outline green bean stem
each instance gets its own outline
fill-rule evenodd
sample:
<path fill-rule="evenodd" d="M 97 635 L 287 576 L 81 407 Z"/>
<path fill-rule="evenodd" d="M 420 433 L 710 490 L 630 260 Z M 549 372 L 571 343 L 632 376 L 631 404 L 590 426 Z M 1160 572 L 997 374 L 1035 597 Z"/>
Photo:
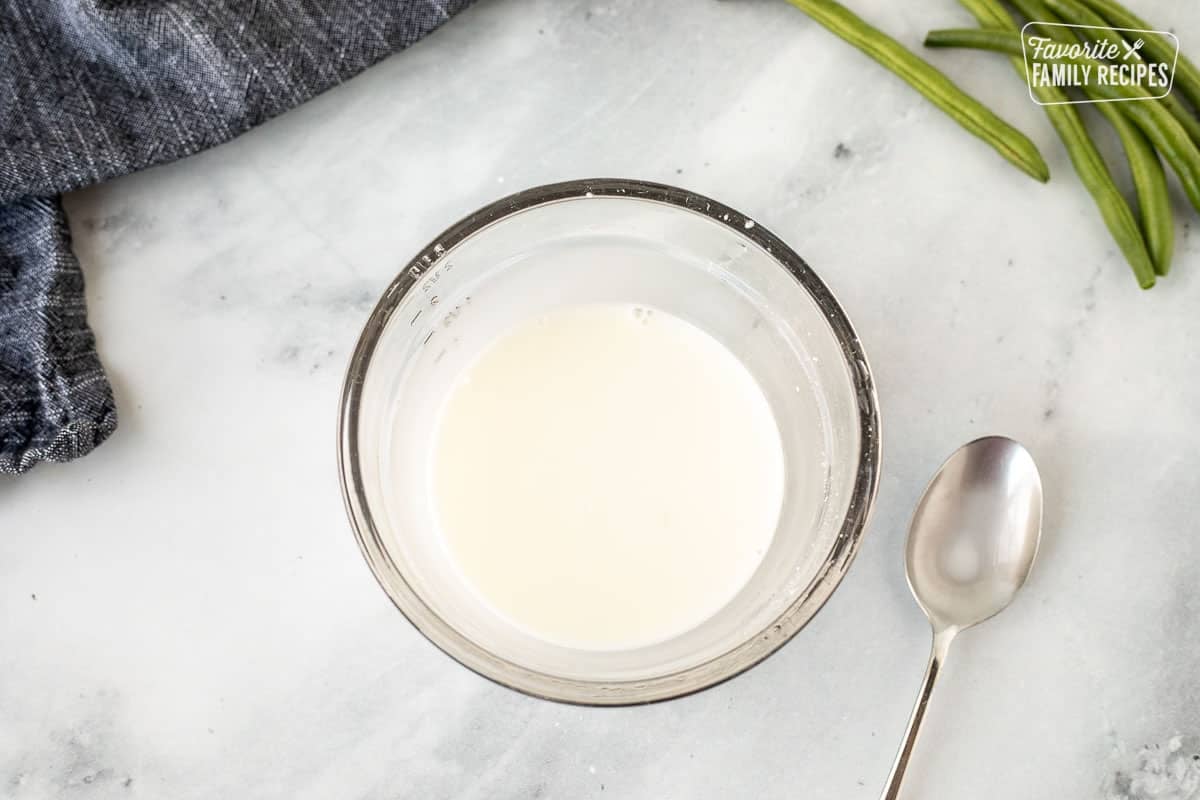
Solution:
<path fill-rule="evenodd" d="M 1076 0 L 1043 0 L 1045 6 L 1067 23 L 1086 27 L 1072 29 L 1081 37 L 1093 41 L 1103 41 L 1122 48 L 1124 40 L 1118 32 L 1107 26 L 1107 21 L 1093 11 Z M 1188 109 L 1184 103 L 1170 92 L 1157 99 L 1184 128 L 1194 143 L 1200 144 L 1200 120 Z M 1140 63 L 1145 63 L 1138 53 L 1134 52 L 1132 59 Z"/>
<path fill-rule="evenodd" d="M 1094 86 L 1088 88 L 1089 96 L 1108 101 L 1119 100 L 1148 101 L 1123 103 L 1121 109 L 1145 134 L 1173 169 L 1192 205 L 1200 212 L 1200 151 L 1177 120 L 1141 88 L 1126 86 Z M 961 47 L 990 50 L 1015 55 L 1023 53 L 1021 36 L 1015 32 L 964 29 L 933 31 L 927 36 L 925 44 L 932 47 Z M 1068 63 L 1083 66 L 1095 66 L 1099 63 L 1091 59 L 1062 57 L 1058 59 L 1040 59 L 1047 63 Z"/>
<path fill-rule="evenodd" d="M 1044 182 L 1050 177 L 1048 167 L 1033 142 L 951 81 L 948 77 L 893 39 L 873 27 L 833 0 L 788 0 L 794 5 L 824 27 L 866 54 L 904 80 L 971 133 L 985 141 L 1012 163 L 1037 180 Z"/>
<path fill-rule="evenodd" d="M 1177 50 L 1174 44 L 1153 33 L 1143 35 L 1139 33 L 1135 37 L 1144 40 L 1144 47 L 1150 57 L 1159 62 L 1168 64 L 1175 63 L 1175 84 L 1196 110 L 1200 110 L 1200 69 Z M 1136 16 L 1115 0 L 1082 0 L 1086 5 L 1103 18 L 1113 27 L 1148 31 L 1156 29 Z"/>
<path fill-rule="evenodd" d="M 1155 285 L 1155 266 L 1133 212 L 1119 190 L 1100 153 L 1088 133 L 1076 109 L 1066 103 L 1066 94 L 1055 87 L 1035 87 L 1033 91 L 1044 105 L 1043 109 L 1065 147 L 1076 172 L 1095 203 L 1111 234 L 1130 266 L 1140 287 L 1148 290 Z M 960 0 L 961 4 L 986 28 L 1014 32 L 1020 30 L 998 0 Z M 1028 80 L 1024 57 L 1015 55 L 1010 59 L 1017 72 Z"/>

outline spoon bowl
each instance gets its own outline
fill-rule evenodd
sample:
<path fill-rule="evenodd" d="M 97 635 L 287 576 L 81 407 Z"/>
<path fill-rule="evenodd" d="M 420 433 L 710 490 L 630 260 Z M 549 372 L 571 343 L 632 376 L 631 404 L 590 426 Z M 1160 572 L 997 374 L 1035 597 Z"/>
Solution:
<path fill-rule="evenodd" d="M 906 572 L 913 595 L 936 628 L 966 628 L 990 618 L 1009 605 L 1029 574 L 1041 540 L 1042 488 L 1039 473 L 1031 455 L 1022 445 L 1008 438 L 995 436 L 978 439 L 959 449 L 941 467 L 928 486 L 914 514 L 906 551 Z"/>

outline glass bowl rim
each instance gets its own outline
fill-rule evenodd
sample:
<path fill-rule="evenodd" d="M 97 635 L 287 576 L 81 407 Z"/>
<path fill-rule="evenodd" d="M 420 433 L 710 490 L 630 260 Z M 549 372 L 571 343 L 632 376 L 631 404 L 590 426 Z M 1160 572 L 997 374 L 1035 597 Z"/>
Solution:
<path fill-rule="evenodd" d="M 423 248 L 390 283 L 371 313 L 356 344 L 344 380 L 338 412 L 338 470 L 344 502 L 358 546 L 371 571 L 394 605 L 425 638 L 465 667 L 494 682 L 535 697 L 579 705 L 607 706 L 643 704 L 681 697 L 716 685 L 744 672 L 778 650 L 818 612 L 842 580 L 859 549 L 877 493 L 880 473 L 881 437 L 878 403 L 872 374 L 858 336 L 830 290 L 795 251 L 755 220 L 703 195 L 668 185 L 639 180 L 606 178 L 575 180 L 533 187 L 504 197 L 461 219 Z M 853 385 L 859 422 L 860 444 L 855 481 L 837 540 L 808 587 L 777 619 L 729 650 L 702 663 L 669 674 L 627 681 L 599 681 L 555 676 L 526 668 L 493 654 L 462 634 L 424 603 L 389 556 L 374 522 L 362 482 L 358 435 L 363 386 L 376 347 L 394 310 L 421 278 L 459 243 L 514 215 L 539 206 L 586 198 L 624 198 L 672 205 L 706 217 L 758 245 L 805 290 L 821 310 L 841 348 Z"/>

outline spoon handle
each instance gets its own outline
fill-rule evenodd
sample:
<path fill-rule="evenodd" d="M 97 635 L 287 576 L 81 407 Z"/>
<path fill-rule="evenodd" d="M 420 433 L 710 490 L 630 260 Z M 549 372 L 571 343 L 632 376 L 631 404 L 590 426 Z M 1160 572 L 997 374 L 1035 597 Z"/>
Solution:
<path fill-rule="evenodd" d="M 916 742 L 935 682 L 943 666 L 951 643 L 958 631 L 953 628 L 945 628 L 940 630 L 935 630 L 931 653 L 917 702 L 914 707 L 907 727 L 903 743 L 897 755 L 881 800 L 897 800 L 903 778 Z"/>

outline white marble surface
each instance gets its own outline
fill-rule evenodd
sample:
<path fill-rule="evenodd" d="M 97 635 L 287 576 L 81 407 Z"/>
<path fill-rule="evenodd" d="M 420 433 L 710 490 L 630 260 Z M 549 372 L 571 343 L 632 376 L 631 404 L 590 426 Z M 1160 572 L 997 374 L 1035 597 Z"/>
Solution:
<path fill-rule="evenodd" d="M 913 502 L 940 459 L 965 439 L 997 431 L 1025 440 L 1042 464 L 1048 499 L 1044 548 L 1027 590 L 1003 616 L 959 639 L 911 774 L 911 798 L 1148 798 L 1126 778 L 1142 746 L 1184 736 L 1172 768 L 1187 768 L 1200 741 L 1200 322 L 1200 238 L 1181 201 L 1176 271 L 1151 293 L 1139 292 L 1045 122 L 1005 63 L 980 55 L 940 53 L 931 56 L 1038 141 L 1055 175 L 1047 187 L 1028 180 L 897 82 L 781 2 L 484 0 L 423 43 L 310 104 L 216 151 L 71 196 L 67 204 L 87 276 L 92 321 L 121 406 L 121 429 L 90 458 L 0 482 L 0 796 L 7 798 L 586 798 L 875 798 L 892 760 L 925 660 L 929 635 L 903 581 L 902 542 Z M 773 229 L 807 258 L 840 297 L 874 360 L 885 426 L 885 468 L 876 514 L 859 559 L 829 605 L 780 653 L 741 678 L 689 699 L 645 708 L 597 711 L 532 701 L 467 673 L 423 640 L 390 605 L 361 560 L 344 517 L 335 474 L 334 417 L 342 368 L 371 303 L 402 262 L 452 220 L 503 193 L 547 181 L 600 174 L 670 181 L 719 198 Z M 861 0 L 854 5 L 914 46 L 926 30 L 970 21 L 952 2 L 903 4 Z M 1200 53 L 1200 17 L 1167 0 L 1135 2 L 1148 18 L 1177 25 L 1185 48 Z"/>

